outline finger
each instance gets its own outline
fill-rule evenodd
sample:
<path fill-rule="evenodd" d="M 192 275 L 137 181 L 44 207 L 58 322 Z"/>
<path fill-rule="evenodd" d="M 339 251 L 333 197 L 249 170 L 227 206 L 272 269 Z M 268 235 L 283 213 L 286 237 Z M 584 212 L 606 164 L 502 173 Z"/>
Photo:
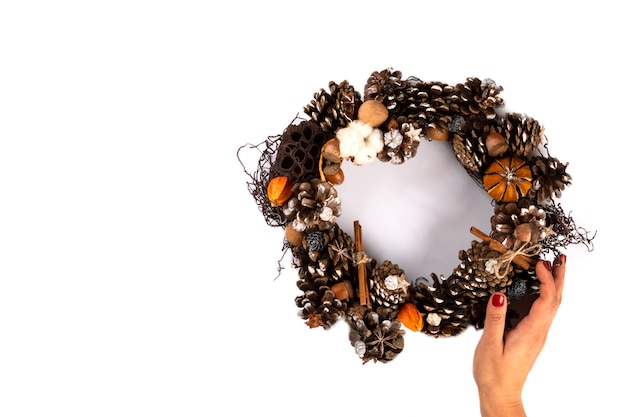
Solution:
<path fill-rule="evenodd" d="M 556 295 L 559 301 L 561 301 L 564 284 L 566 268 L 566 256 L 561 253 L 558 264 L 553 268 L 552 272 L 554 279 Z"/>
<path fill-rule="evenodd" d="M 543 261 L 538 263 L 536 267 L 536 275 L 540 282 L 540 298 L 546 300 L 550 300 L 554 296 L 556 291 L 555 282 L 554 278 L 552 274 L 552 268 L 551 264 L 547 261 Z"/>
<path fill-rule="evenodd" d="M 491 296 L 487 305 L 483 333 L 481 339 L 482 340 L 495 346 L 502 344 L 504 335 L 507 309 L 507 300 L 505 295 L 501 293 L 494 293 Z"/>

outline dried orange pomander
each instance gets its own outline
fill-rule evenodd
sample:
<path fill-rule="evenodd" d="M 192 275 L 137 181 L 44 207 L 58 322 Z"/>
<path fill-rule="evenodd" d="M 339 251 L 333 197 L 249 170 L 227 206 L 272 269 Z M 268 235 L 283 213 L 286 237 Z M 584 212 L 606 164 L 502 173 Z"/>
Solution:
<path fill-rule="evenodd" d="M 525 196 L 532 187 L 532 176 L 530 167 L 521 159 L 516 157 L 508 156 L 496 159 L 487 169 L 483 177 L 483 184 L 484 188 L 491 197 L 498 202 L 516 202 L 521 198 Z"/>
<path fill-rule="evenodd" d="M 284 176 L 278 176 L 271 179 L 268 185 L 267 192 L 269 201 L 273 207 L 277 207 L 281 206 L 291 197 L 292 193 L 292 186 L 291 182 L 288 177 Z"/>
<path fill-rule="evenodd" d="M 398 313 L 397 318 L 401 323 L 409 329 L 416 332 L 422 330 L 424 324 L 423 319 L 421 314 L 418 310 L 415 304 L 411 303 L 404 303 L 400 308 Z"/>

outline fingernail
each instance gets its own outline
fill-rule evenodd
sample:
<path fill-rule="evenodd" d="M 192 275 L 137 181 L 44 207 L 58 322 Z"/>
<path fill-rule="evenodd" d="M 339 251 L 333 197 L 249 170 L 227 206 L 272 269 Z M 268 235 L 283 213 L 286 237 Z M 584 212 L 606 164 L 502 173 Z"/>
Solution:
<path fill-rule="evenodd" d="M 567 256 L 564 254 L 560 255 L 562 256 L 562 264 L 565 264 L 566 262 Z"/>
<path fill-rule="evenodd" d="M 543 263 L 545 267 L 548 271 L 551 271 L 552 270 L 552 266 L 550 262 L 545 260 L 544 259 Z"/>
<path fill-rule="evenodd" d="M 504 294 L 500 293 L 496 293 L 492 298 L 492 305 L 495 307 L 501 307 L 503 306 L 505 301 L 505 297 Z"/>

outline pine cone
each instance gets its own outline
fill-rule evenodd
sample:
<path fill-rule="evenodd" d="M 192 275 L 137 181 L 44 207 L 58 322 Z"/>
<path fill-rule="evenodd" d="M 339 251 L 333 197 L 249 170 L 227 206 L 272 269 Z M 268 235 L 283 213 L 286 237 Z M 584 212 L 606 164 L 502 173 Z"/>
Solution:
<path fill-rule="evenodd" d="M 405 272 L 395 264 L 386 259 L 382 264 L 378 264 L 374 267 L 369 281 L 370 289 L 370 296 L 374 304 L 386 307 L 397 308 L 400 304 L 404 303 L 409 293 L 410 283 L 405 280 Z"/>
<path fill-rule="evenodd" d="M 457 94 L 462 98 L 458 105 L 460 113 L 466 117 L 467 129 L 476 129 L 480 130 L 492 120 L 496 118 L 496 109 L 504 105 L 503 101 L 498 94 L 502 91 L 502 87 L 498 86 L 493 80 L 489 79 L 482 80 L 474 77 L 469 77 L 464 84 L 458 84 L 456 87 Z"/>
<path fill-rule="evenodd" d="M 315 122 L 309 121 L 304 121 L 298 124 L 292 124 L 286 128 L 282 135 L 280 144 L 277 150 L 276 159 L 270 169 L 270 178 L 278 176 L 285 176 L 289 178 L 292 183 L 303 182 L 319 176 L 319 160 L 321 153 L 321 149 L 327 138 L 323 131 Z"/>
<path fill-rule="evenodd" d="M 297 183 L 293 185 L 293 197 L 284 205 L 283 209 L 285 216 L 288 220 L 292 220 L 292 225 L 295 230 L 310 233 L 319 230 L 327 230 L 334 226 L 336 219 L 341 213 L 341 202 L 333 185 L 329 182 L 323 182 L 318 178 L 313 178 L 309 182 Z"/>
<path fill-rule="evenodd" d="M 535 120 L 527 116 L 515 113 L 507 113 L 505 116 L 499 117 L 493 130 L 501 134 L 507 140 L 510 154 L 524 158 L 527 158 L 535 153 L 544 138 L 544 128 Z"/>
<path fill-rule="evenodd" d="M 395 318 L 396 314 L 391 310 L 380 307 L 375 310 L 360 311 L 363 317 L 361 319 L 356 315 L 352 316 L 349 322 L 351 329 L 349 335 L 350 341 L 356 352 L 362 358 L 363 364 L 371 360 L 375 362 L 379 361 L 385 363 L 394 359 L 404 349 L 404 336 L 405 332 L 402 328 L 402 323 Z"/>
<path fill-rule="evenodd" d="M 344 317 L 348 306 L 347 302 L 337 299 L 335 294 L 331 289 L 329 285 L 330 278 L 326 276 L 321 276 L 316 273 L 312 273 L 306 268 L 299 269 L 299 279 L 296 285 L 303 293 L 295 298 L 296 306 L 300 308 L 298 314 L 306 323 L 310 328 L 321 327 L 328 329 L 334 324 Z"/>
<path fill-rule="evenodd" d="M 364 90 L 364 100 L 375 100 L 384 104 L 391 114 L 400 114 L 404 106 L 404 103 L 407 98 L 406 89 L 407 82 L 402 79 L 402 73 L 399 71 L 394 71 L 391 67 L 381 71 L 376 71 L 371 74 L 366 83 Z"/>
<path fill-rule="evenodd" d="M 538 156 L 531 161 L 531 170 L 534 180 L 532 189 L 529 191 L 529 195 L 533 197 L 540 203 L 552 198 L 553 195 L 560 198 L 565 187 L 571 184 L 571 177 L 566 171 L 568 164 L 562 164 L 557 158 Z"/>
<path fill-rule="evenodd" d="M 304 107 L 304 112 L 313 120 L 318 123 L 321 129 L 325 132 L 333 133 L 338 129 L 347 126 L 349 122 L 356 119 L 358 108 L 362 102 L 361 97 L 359 92 L 355 91 L 354 87 L 345 80 L 339 84 L 332 81 L 329 84 L 329 91 L 321 89 L 316 93 L 310 103 Z"/>
<path fill-rule="evenodd" d="M 497 204 L 494 208 L 494 214 L 491 218 L 492 235 L 491 237 L 499 241 L 509 249 L 517 250 L 522 245 L 526 243 L 534 244 L 544 239 L 547 235 L 546 218 L 546 213 L 543 208 L 534 204 L 529 198 L 524 198 L 515 203 Z"/>
<path fill-rule="evenodd" d="M 489 165 L 490 161 L 485 141 L 486 135 L 483 130 L 472 130 L 466 133 L 458 132 L 453 135 L 452 143 L 456 158 L 469 172 L 480 173 Z"/>
<path fill-rule="evenodd" d="M 415 78 L 411 78 L 407 80 L 408 86 L 407 90 L 409 95 L 404 114 L 408 122 L 413 122 L 425 132 L 429 129 L 437 129 L 448 134 L 449 130 L 448 126 L 452 119 L 452 117 L 458 107 L 455 102 L 459 100 L 455 93 L 455 87 L 439 82 L 425 82 Z M 399 121 L 403 121 L 399 117 Z"/>
<path fill-rule="evenodd" d="M 453 277 L 447 279 L 443 276 L 439 277 L 435 274 L 431 274 L 433 281 L 433 285 L 430 285 L 425 282 L 419 282 L 416 287 L 415 292 L 415 302 L 418 307 L 425 320 L 424 326 L 422 332 L 435 337 L 443 336 L 447 337 L 457 335 L 467 328 L 469 323 L 469 319 L 467 299 L 464 294 L 458 290 L 455 280 Z"/>
<path fill-rule="evenodd" d="M 356 249 L 354 241 L 349 235 L 336 225 L 331 229 L 329 229 L 329 242 L 327 246 L 328 250 L 328 255 L 334 266 L 333 277 L 338 280 L 344 277 L 356 277 L 354 262 Z M 356 281 L 351 284 L 356 285 Z"/>
<path fill-rule="evenodd" d="M 416 154 L 420 141 L 421 129 L 416 129 L 412 123 L 405 123 L 401 126 L 387 131 L 383 136 L 384 144 L 383 150 L 377 154 L 378 159 L 384 162 L 390 162 L 393 164 L 401 164 L 414 157 Z"/>
<path fill-rule="evenodd" d="M 498 260 L 501 256 L 499 253 L 489 248 L 488 244 L 474 240 L 467 251 L 463 250 L 459 251 L 459 258 L 462 262 L 454 269 L 453 275 L 457 281 L 460 288 L 471 298 L 486 300 L 493 292 L 502 291 L 511 283 L 511 276 L 514 270 L 509 267 L 499 271 L 504 276 L 497 276 L 496 271 L 499 267 Z"/>

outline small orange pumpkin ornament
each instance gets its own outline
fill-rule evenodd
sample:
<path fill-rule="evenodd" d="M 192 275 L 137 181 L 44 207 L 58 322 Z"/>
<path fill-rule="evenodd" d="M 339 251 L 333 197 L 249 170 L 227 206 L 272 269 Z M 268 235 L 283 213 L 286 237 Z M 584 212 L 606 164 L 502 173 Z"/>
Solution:
<path fill-rule="evenodd" d="M 516 202 L 521 198 L 525 196 L 532 187 L 532 176 L 530 167 L 521 159 L 513 156 L 509 156 L 496 159 L 487 169 L 483 177 L 483 187 L 492 198 L 498 202 Z"/>
<path fill-rule="evenodd" d="M 397 319 L 405 326 L 409 329 L 415 332 L 419 331 L 424 327 L 424 322 L 421 314 L 418 310 L 415 304 L 411 303 L 404 303 L 400 308 L 398 312 Z"/>
<path fill-rule="evenodd" d="M 278 176 L 271 179 L 268 185 L 267 192 L 268 198 L 272 207 L 277 207 L 281 206 L 291 197 L 292 193 L 292 186 L 291 182 L 288 177 L 284 176 Z"/>

